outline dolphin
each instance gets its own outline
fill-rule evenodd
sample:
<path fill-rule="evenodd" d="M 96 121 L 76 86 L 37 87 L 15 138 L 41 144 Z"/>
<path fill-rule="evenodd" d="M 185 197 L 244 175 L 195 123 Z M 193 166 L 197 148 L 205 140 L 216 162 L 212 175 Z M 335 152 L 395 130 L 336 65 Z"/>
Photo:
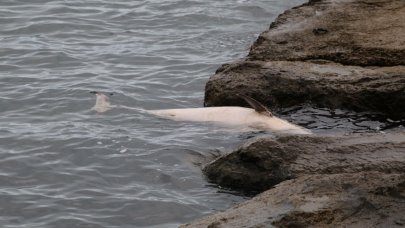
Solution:
<path fill-rule="evenodd" d="M 259 102 L 253 98 L 243 95 L 237 95 L 244 99 L 252 108 L 239 107 L 235 106 L 212 107 L 194 108 L 169 109 L 153 110 L 145 110 L 146 112 L 160 117 L 177 121 L 208 122 L 234 127 L 247 127 L 252 129 L 267 130 L 278 133 L 297 134 L 313 134 L 310 130 L 304 128 L 277 117 L 272 114 L 272 112 Z M 110 110 L 112 107 L 108 97 L 102 93 L 96 92 L 91 92 L 96 94 L 96 103 L 92 109 L 98 112 L 104 112 Z"/>

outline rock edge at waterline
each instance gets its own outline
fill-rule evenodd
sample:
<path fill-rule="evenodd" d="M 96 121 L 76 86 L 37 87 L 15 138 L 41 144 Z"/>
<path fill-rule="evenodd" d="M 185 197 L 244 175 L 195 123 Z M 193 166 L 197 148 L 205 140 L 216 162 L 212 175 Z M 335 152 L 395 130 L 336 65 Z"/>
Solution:
<path fill-rule="evenodd" d="M 283 181 L 311 174 L 326 174 L 353 173 L 367 171 L 378 171 L 382 173 L 405 173 L 405 133 L 398 133 L 394 134 L 363 134 L 338 137 L 334 136 L 298 135 L 282 136 L 275 138 L 264 138 L 249 142 L 233 152 L 220 157 L 205 166 L 203 170 L 209 180 L 223 187 L 229 188 L 246 192 L 260 192 L 266 190 Z"/>
<path fill-rule="evenodd" d="M 274 138 L 265 138 L 247 143 L 232 153 L 220 157 L 207 165 L 204 170 L 209 179 L 219 185 L 247 192 L 256 192 L 268 190 L 254 198 L 227 210 L 190 223 L 182 227 L 268 227 L 272 226 L 281 227 L 334 227 L 338 226 L 359 227 L 392 227 L 405 225 L 403 214 L 405 207 L 405 133 L 394 133 L 390 134 L 361 134 L 337 137 L 309 135 L 303 136 L 293 135 Z"/>
<path fill-rule="evenodd" d="M 361 173 L 342 174 L 305 175 L 293 180 L 286 181 L 265 192 L 251 199 L 232 208 L 182 226 L 183 228 L 190 227 L 196 228 L 200 227 L 209 228 L 256 227 L 380 227 L 401 227 L 405 225 L 403 214 L 405 210 L 405 174 L 389 174 L 377 172 L 359 172 Z"/>

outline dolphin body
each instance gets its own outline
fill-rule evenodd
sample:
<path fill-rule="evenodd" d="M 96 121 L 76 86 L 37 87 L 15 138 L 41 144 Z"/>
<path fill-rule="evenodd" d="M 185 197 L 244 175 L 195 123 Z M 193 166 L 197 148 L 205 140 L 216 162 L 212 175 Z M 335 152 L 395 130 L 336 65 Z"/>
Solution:
<path fill-rule="evenodd" d="M 280 133 L 297 134 L 312 134 L 309 130 L 274 116 L 268 116 L 258 112 L 251 108 L 225 106 L 227 107 L 216 107 L 194 108 L 175 109 L 157 110 L 150 110 L 147 112 L 161 117 L 179 121 L 209 122 L 218 123 L 222 125 L 237 127 L 247 127 L 260 130 L 268 130 Z"/>
<path fill-rule="evenodd" d="M 235 127 L 246 127 L 261 130 L 268 130 L 279 133 L 294 134 L 312 134 L 310 130 L 304 128 L 274 116 L 264 105 L 252 98 L 242 95 L 238 95 L 246 101 L 252 108 L 226 106 L 222 107 L 187 108 L 179 109 L 146 110 L 146 112 L 160 117 L 177 121 L 209 122 Z M 112 107 L 110 102 L 108 96 L 98 92 L 91 92 L 96 94 L 96 103 L 92 109 L 98 112 L 104 112 L 110 110 Z"/>

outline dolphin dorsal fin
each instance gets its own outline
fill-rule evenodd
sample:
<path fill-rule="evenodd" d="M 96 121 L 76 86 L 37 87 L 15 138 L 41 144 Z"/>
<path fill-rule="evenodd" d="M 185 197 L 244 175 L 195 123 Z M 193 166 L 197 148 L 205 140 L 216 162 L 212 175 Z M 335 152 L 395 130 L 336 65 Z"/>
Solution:
<path fill-rule="evenodd" d="M 258 101 L 252 98 L 245 95 L 239 94 L 236 95 L 242 98 L 257 112 L 261 114 L 268 115 L 266 116 L 272 117 L 273 115 L 271 111 L 266 107 Z"/>

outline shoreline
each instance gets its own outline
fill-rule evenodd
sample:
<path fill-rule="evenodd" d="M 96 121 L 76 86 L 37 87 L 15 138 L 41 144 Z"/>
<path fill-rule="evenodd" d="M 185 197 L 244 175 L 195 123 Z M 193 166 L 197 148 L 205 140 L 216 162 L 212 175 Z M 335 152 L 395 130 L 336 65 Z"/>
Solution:
<path fill-rule="evenodd" d="M 248 95 L 273 108 L 283 108 L 306 104 L 316 107 L 336 108 L 379 113 L 393 120 L 405 121 L 405 51 L 405 2 L 400 0 L 310 0 L 309 2 L 285 11 L 271 24 L 269 29 L 261 34 L 252 46 L 248 55 L 245 59 L 222 65 L 206 84 L 204 106 L 244 106 L 244 101 L 234 95 L 238 93 Z M 274 138 L 266 138 L 247 143 L 231 153 L 220 157 L 206 165 L 203 170 L 209 180 L 220 186 L 244 192 L 262 192 L 253 198 L 231 208 L 181 226 L 186 227 L 305 227 L 309 226 L 322 227 L 348 226 L 383 227 L 405 226 L 405 220 L 401 214 L 405 209 L 405 132 L 399 128 L 398 132 L 367 134 L 355 134 L 344 136 L 278 136 Z"/>

